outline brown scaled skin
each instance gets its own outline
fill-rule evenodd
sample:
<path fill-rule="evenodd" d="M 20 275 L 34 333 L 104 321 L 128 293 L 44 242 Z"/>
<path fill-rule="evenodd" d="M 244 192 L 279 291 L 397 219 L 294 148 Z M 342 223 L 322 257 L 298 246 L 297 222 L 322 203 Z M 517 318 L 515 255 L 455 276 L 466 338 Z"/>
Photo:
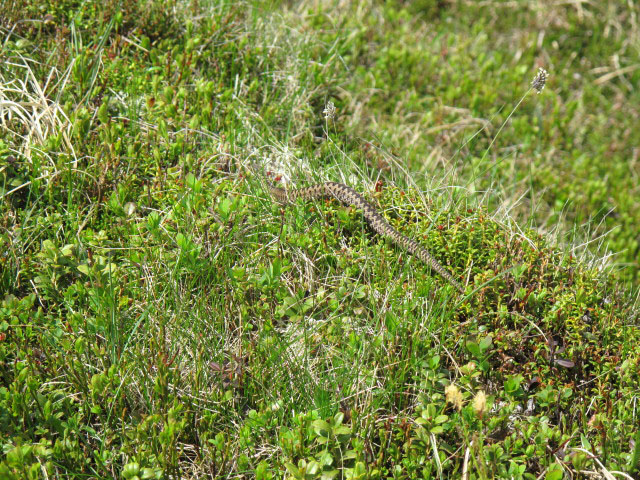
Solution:
<path fill-rule="evenodd" d="M 391 226 L 382 215 L 357 192 L 344 184 L 333 182 L 326 182 L 305 188 L 293 190 L 287 190 L 276 187 L 269 183 L 269 191 L 276 200 L 282 203 L 290 203 L 299 198 L 306 200 L 324 197 L 332 197 L 348 205 L 352 205 L 362 210 L 365 218 L 375 232 L 381 235 L 388 237 L 424 262 L 437 272 L 459 291 L 463 294 L 465 291 L 461 284 L 446 270 L 438 262 L 428 251 L 414 240 L 403 235 Z"/>

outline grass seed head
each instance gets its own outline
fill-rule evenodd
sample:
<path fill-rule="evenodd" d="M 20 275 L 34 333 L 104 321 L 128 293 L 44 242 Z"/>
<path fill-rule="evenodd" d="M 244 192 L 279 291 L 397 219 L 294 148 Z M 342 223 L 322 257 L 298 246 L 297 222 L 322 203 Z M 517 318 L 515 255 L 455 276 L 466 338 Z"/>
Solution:
<path fill-rule="evenodd" d="M 445 395 L 447 403 L 452 403 L 457 410 L 462 410 L 463 399 L 462 394 L 455 384 L 451 384 L 445 388 Z"/>
<path fill-rule="evenodd" d="M 544 88 L 548 77 L 548 72 L 544 68 L 540 67 L 531 84 L 532 88 L 535 89 L 538 94 L 540 94 Z"/>
<path fill-rule="evenodd" d="M 327 120 L 335 118 L 336 110 L 334 103 L 330 100 L 323 111 L 324 118 Z"/>
<path fill-rule="evenodd" d="M 482 418 L 486 410 L 486 404 L 487 402 L 486 395 L 483 390 L 479 390 L 476 394 L 473 400 L 473 409 L 478 417 Z"/>

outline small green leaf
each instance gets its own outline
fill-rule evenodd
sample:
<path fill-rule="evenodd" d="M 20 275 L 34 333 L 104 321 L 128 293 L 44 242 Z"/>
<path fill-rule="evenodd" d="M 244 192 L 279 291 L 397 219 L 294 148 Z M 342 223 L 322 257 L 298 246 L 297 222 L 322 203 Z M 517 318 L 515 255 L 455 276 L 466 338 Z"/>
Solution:
<path fill-rule="evenodd" d="M 434 421 L 436 424 L 440 424 L 445 423 L 448 419 L 449 417 L 446 415 L 440 415 L 436 417 Z"/>
<path fill-rule="evenodd" d="M 562 467 L 558 464 L 555 463 L 550 466 L 548 471 L 545 476 L 545 480 L 562 480 L 564 475 Z"/>
<path fill-rule="evenodd" d="M 312 426 L 317 435 L 323 437 L 328 437 L 331 430 L 331 428 L 329 424 L 325 421 L 320 419 L 313 421 Z"/>
<path fill-rule="evenodd" d="M 357 453 L 355 450 L 351 449 L 352 450 L 348 450 L 342 455 L 342 459 L 345 460 L 353 459 L 357 458 Z"/>
<path fill-rule="evenodd" d="M 188 248 L 188 240 L 182 233 L 178 233 L 176 236 L 176 242 L 179 247 L 184 250 Z"/>
<path fill-rule="evenodd" d="M 224 198 L 218 205 L 218 211 L 220 215 L 224 221 L 227 221 L 230 215 L 232 205 L 232 201 L 228 198 Z"/>
<path fill-rule="evenodd" d="M 466 346 L 467 350 L 475 357 L 478 358 L 482 356 L 481 350 L 479 346 L 476 342 L 471 341 L 467 341 Z"/>
<path fill-rule="evenodd" d="M 240 281 L 245 277 L 246 272 L 245 268 L 241 267 L 235 267 L 233 268 L 232 269 L 232 275 L 235 280 Z"/>
<path fill-rule="evenodd" d="M 138 463 L 136 462 L 131 462 L 124 466 L 123 470 L 122 471 L 122 476 L 126 479 L 130 479 L 138 475 L 140 471 L 140 467 Z"/>
<path fill-rule="evenodd" d="M 320 479 L 323 480 L 331 480 L 333 479 L 339 474 L 339 470 L 330 470 L 328 471 L 323 471 L 321 476 Z"/>
<path fill-rule="evenodd" d="M 344 223 L 348 223 L 349 221 L 349 217 L 348 210 L 344 208 L 339 208 L 336 213 L 340 221 Z"/>
<path fill-rule="evenodd" d="M 318 462 L 325 466 L 331 466 L 333 462 L 333 458 L 330 452 L 326 450 L 325 450 L 318 455 Z"/>
<path fill-rule="evenodd" d="M 440 357 L 439 355 L 435 355 L 435 356 L 430 357 L 427 363 L 429 368 L 429 369 L 434 370 L 439 366 L 440 361 Z"/>
<path fill-rule="evenodd" d="M 108 123 L 109 119 L 108 110 L 108 103 L 105 98 L 102 104 L 99 108 L 97 114 L 97 116 L 101 123 L 105 124 Z"/>
<path fill-rule="evenodd" d="M 489 334 L 489 336 L 483 338 L 480 342 L 479 347 L 480 349 L 483 353 L 492 346 L 492 338 Z"/>
<path fill-rule="evenodd" d="M 309 475 L 314 475 L 318 473 L 321 469 L 321 467 L 319 463 L 313 460 L 312 460 L 308 463 L 307 467 L 306 472 Z"/>
<path fill-rule="evenodd" d="M 294 478 L 302 478 L 302 476 L 299 470 L 295 465 L 290 462 L 286 462 L 285 464 L 285 468 L 290 472 L 290 474 L 294 476 Z"/>
<path fill-rule="evenodd" d="M 364 463 L 362 462 L 357 462 L 355 466 L 355 473 L 357 476 L 364 475 L 366 472 L 366 467 Z"/>

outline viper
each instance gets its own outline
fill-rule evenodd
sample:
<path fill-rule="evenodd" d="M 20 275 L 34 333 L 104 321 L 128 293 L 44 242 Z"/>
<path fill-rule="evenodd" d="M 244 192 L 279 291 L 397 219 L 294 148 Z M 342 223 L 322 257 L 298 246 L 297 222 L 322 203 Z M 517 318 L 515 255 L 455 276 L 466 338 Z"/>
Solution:
<path fill-rule="evenodd" d="M 298 199 L 308 200 L 326 197 L 334 198 L 343 203 L 361 209 L 364 217 L 374 231 L 381 235 L 389 238 L 412 254 L 416 256 L 438 273 L 459 291 L 464 294 L 464 288 L 424 247 L 414 240 L 402 234 L 389 224 L 387 220 L 369 203 L 365 200 L 363 196 L 352 188 L 341 183 L 331 182 L 320 183 L 309 187 L 291 190 L 277 187 L 265 178 L 271 196 L 281 203 L 285 204 L 290 203 Z"/>

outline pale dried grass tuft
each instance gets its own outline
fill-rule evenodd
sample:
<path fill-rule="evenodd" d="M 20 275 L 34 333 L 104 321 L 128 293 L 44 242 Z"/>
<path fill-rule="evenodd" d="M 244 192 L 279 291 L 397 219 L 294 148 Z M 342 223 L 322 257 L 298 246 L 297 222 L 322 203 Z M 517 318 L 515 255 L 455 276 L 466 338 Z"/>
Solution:
<path fill-rule="evenodd" d="M 59 102 L 54 98 L 56 93 L 59 99 L 68 78 L 68 72 L 55 84 L 56 78 L 61 77 L 56 69 L 51 69 L 45 79 L 41 80 L 37 78 L 27 60 L 20 56 L 21 63 L 6 62 L 0 72 L 0 127 L 11 134 L 16 140 L 12 147 L 26 159 L 30 161 L 33 147 L 39 145 L 43 145 L 49 137 L 61 135 L 70 155 L 75 159 L 75 153 L 70 139 L 72 125 Z"/>

